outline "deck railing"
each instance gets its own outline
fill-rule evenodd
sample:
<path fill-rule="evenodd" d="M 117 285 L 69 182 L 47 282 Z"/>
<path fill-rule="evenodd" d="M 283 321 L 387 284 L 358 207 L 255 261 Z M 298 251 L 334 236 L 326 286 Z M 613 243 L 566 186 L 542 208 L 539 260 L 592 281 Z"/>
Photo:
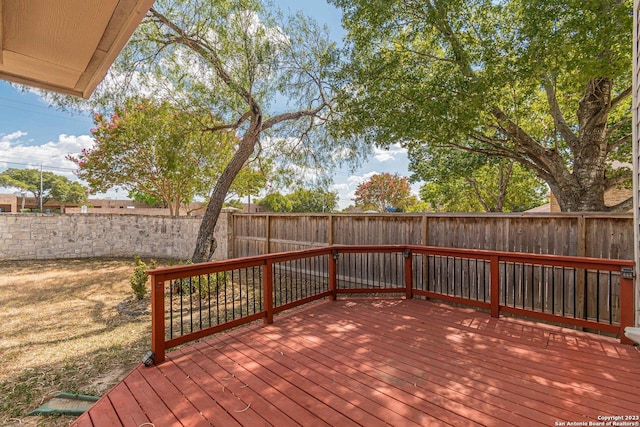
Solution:
<path fill-rule="evenodd" d="M 214 262 L 157 269 L 148 272 L 152 280 L 152 350 L 157 364 L 165 361 L 165 350 L 260 319 L 272 324 L 274 314 L 322 298 L 334 299 L 341 294 L 399 294 L 406 298 L 421 297 L 447 301 L 488 310 L 494 318 L 506 313 L 619 335 L 622 342 L 630 343 L 622 333 L 624 327 L 633 325 L 634 313 L 633 280 L 628 276 L 635 263 L 631 261 L 403 245 L 399 246 L 334 246 Z"/>

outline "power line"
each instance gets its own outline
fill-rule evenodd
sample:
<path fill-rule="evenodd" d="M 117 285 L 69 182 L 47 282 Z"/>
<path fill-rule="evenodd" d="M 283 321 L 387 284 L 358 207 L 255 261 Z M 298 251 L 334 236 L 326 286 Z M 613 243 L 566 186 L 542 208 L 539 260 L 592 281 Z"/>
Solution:
<path fill-rule="evenodd" d="M 12 165 L 25 166 L 31 166 L 40 167 L 40 162 L 36 161 L 32 163 L 27 163 L 15 162 L 13 161 L 0 158 L 0 162 Z M 73 172 L 77 169 L 61 167 L 57 166 L 47 165 L 43 163 L 41 167 L 53 170 L 69 171 Z"/>
<path fill-rule="evenodd" d="M 20 111 L 38 115 L 50 117 L 52 118 L 73 121 L 80 123 L 86 123 L 86 121 L 75 118 L 63 115 L 48 114 L 44 112 L 35 111 L 16 107 L 14 106 L 9 106 L 0 104 L 0 108 L 8 109 L 14 111 Z"/>

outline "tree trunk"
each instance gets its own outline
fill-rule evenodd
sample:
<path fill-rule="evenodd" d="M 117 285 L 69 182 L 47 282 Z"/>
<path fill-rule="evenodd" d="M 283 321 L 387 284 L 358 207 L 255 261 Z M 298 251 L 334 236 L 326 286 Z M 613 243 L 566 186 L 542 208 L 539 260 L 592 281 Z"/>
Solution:
<path fill-rule="evenodd" d="M 590 79 L 587 85 L 584 96 L 580 101 L 577 113 L 579 124 L 578 139 L 579 143 L 572 148 L 573 160 L 573 170 L 570 179 L 560 185 L 557 192 L 554 192 L 562 211 L 606 211 L 604 198 L 606 177 L 605 172 L 607 153 L 607 120 L 611 105 L 612 80 L 606 78 Z"/>
<path fill-rule="evenodd" d="M 251 155 L 253 153 L 262 128 L 262 117 L 258 107 L 254 106 L 251 118 L 250 127 L 244 135 L 238 149 L 229 163 L 217 181 L 214 189 L 212 193 L 200 226 L 195 248 L 192 257 L 193 263 L 211 261 L 217 246 L 214 235 L 214 231 L 228 191 L 235 178 Z"/>
<path fill-rule="evenodd" d="M 606 189 L 606 161 L 608 153 L 607 122 L 612 103 L 611 95 L 613 86 L 612 80 L 607 78 L 589 79 L 577 111 L 578 125 L 577 135 L 567 126 L 555 100 L 555 92 L 548 90 L 548 95 L 551 107 L 551 112 L 571 154 L 571 168 L 567 167 L 557 147 L 547 148 L 533 141 L 531 137 L 514 123 L 499 109 L 494 109 L 494 115 L 506 133 L 518 146 L 522 151 L 515 159 L 526 167 L 535 171 L 540 178 L 546 181 L 557 200 L 562 212 L 595 211 L 607 211 L 603 197 Z"/>

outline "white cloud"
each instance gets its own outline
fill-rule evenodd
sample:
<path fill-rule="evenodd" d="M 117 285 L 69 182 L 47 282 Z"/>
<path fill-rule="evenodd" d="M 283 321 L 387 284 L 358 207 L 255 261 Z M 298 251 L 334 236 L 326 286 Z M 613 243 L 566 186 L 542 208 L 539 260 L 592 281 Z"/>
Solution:
<path fill-rule="evenodd" d="M 22 136 L 26 136 L 28 134 L 25 132 L 21 131 L 17 131 L 10 134 L 4 135 L 0 135 L 0 145 L 4 142 L 11 142 L 17 140 L 19 140 Z"/>
<path fill-rule="evenodd" d="M 374 158 L 380 162 L 384 162 L 396 160 L 400 156 L 405 156 L 408 151 L 397 144 L 394 144 L 389 147 L 385 149 L 378 148 L 374 148 Z"/>
<path fill-rule="evenodd" d="M 349 189 L 349 185 L 345 183 L 341 183 L 343 184 L 334 184 L 329 187 L 329 188 L 331 191 L 335 191 L 337 192 L 347 190 Z"/>
<path fill-rule="evenodd" d="M 0 171 L 10 167 L 21 168 L 39 168 L 42 164 L 43 170 L 52 171 L 73 180 L 77 180 L 73 172 L 76 168 L 75 164 L 65 158 L 69 155 L 77 155 L 84 148 L 91 148 L 94 142 L 91 136 L 83 134 L 79 136 L 60 134 L 57 141 L 50 141 L 41 145 L 27 145 L 20 141 L 20 138 L 26 136 L 25 132 L 18 131 L 0 137 Z"/>
<path fill-rule="evenodd" d="M 360 184 L 367 181 L 373 176 L 378 174 L 378 172 L 376 171 L 372 171 L 361 175 L 351 175 L 348 179 L 347 177 L 347 182 L 351 188 L 351 186 L 357 187 Z"/>

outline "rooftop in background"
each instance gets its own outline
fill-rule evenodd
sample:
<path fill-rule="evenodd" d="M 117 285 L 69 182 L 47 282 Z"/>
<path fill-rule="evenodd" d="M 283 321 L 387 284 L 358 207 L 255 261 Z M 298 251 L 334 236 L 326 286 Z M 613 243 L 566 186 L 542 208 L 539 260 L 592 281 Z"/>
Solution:
<path fill-rule="evenodd" d="M 98 85 L 153 3 L 153 0 L 34 0 L 14 1 L 0 0 L 0 79 L 76 96 L 88 98 Z"/>

